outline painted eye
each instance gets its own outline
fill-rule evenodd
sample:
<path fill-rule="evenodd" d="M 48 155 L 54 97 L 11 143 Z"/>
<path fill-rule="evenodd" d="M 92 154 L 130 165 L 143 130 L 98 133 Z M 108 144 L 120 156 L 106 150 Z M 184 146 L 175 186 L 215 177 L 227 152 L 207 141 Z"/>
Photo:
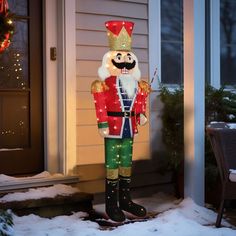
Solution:
<path fill-rule="evenodd" d="M 119 52 L 116 56 L 116 60 L 120 61 L 122 58 L 121 52 L 120 54 Z"/>
<path fill-rule="evenodd" d="M 133 60 L 133 59 L 130 53 L 129 52 L 126 56 L 127 59 L 126 60 L 130 62 L 134 61 Z"/>

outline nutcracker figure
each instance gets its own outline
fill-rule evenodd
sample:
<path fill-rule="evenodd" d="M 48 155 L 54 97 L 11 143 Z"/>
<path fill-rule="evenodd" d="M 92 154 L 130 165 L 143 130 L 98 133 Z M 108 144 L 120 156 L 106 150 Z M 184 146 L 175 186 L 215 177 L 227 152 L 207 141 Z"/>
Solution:
<path fill-rule="evenodd" d="M 147 214 L 145 208 L 135 203 L 131 200 L 130 193 L 131 172 L 132 160 L 133 141 L 134 135 L 138 133 L 137 124 L 144 125 L 147 121 L 145 114 L 147 97 L 150 92 L 150 85 L 146 82 L 140 79 L 141 75 L 138 64 L 138 59 L 131 50 L 131 39 L 134 23 L 125 21 L 109 21 L 104 24 L 106 25 L 110 50 L 103 56 L 102 65 L 98 70 L 98 74 L 100 79 L 93 82 L 91 87 L 91 91 L 94 97 L 98 126 L 98 130 L 101 136 L 104 137 L 105 147 L 105 162 L 106 172 L 105 195 L 105 202 L 106 212 L 110 219 L 117 222 L 121 222 L 125 220 L 125 216 L 123 211 L 129 212 L 137 217 L 143 217 Z"/>

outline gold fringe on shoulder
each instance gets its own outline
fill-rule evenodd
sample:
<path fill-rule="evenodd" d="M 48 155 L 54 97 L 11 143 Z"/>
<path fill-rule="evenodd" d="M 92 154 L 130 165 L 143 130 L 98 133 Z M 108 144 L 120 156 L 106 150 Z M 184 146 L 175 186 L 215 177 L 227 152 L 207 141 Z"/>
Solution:
<path fill-rule="evenodd" d="M 103 92 L 109 89 L 107 85 L 106 86 L 105 82 L 97 80 L 96 80 L 92 83 L 91 88 L 91 93 L 96 93 Z"/>
<path fill-rule="evenodd" d="M 150 93 L 151 92 L 151 88 L 150 84 L 143 80 L 139 81 L 139 88 L 143 91 L 147 93 Z"/>

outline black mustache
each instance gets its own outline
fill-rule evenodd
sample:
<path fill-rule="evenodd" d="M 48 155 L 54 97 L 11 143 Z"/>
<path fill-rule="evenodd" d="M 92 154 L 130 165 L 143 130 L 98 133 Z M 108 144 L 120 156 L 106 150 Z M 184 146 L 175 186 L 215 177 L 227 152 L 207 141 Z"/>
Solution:
<path fill-rule="evenodd" d="M 119 69 L 127 68 L 126 69 L 128 70 L 133 69 L 135 67 L 136 63 L 136 61 L 134 61 L 131 63 L 124 62 L 118 63 L 113 60 L 115 59 L 112 59 L 112 64 Z"/>

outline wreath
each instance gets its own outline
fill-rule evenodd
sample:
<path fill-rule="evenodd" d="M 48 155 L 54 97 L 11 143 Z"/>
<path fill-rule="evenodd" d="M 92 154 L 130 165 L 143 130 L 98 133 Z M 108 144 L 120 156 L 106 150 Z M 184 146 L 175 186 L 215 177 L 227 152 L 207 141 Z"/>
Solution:
<path fill-rule="evenodd" d="M 14 26 L 12 18 L 12 15 L 9 10 L 8 7 L 7 1 L 0 0 L 0 53 L 2 52 L 10 45 L 11 39 L 13 35 L 14 30 Z"/>

